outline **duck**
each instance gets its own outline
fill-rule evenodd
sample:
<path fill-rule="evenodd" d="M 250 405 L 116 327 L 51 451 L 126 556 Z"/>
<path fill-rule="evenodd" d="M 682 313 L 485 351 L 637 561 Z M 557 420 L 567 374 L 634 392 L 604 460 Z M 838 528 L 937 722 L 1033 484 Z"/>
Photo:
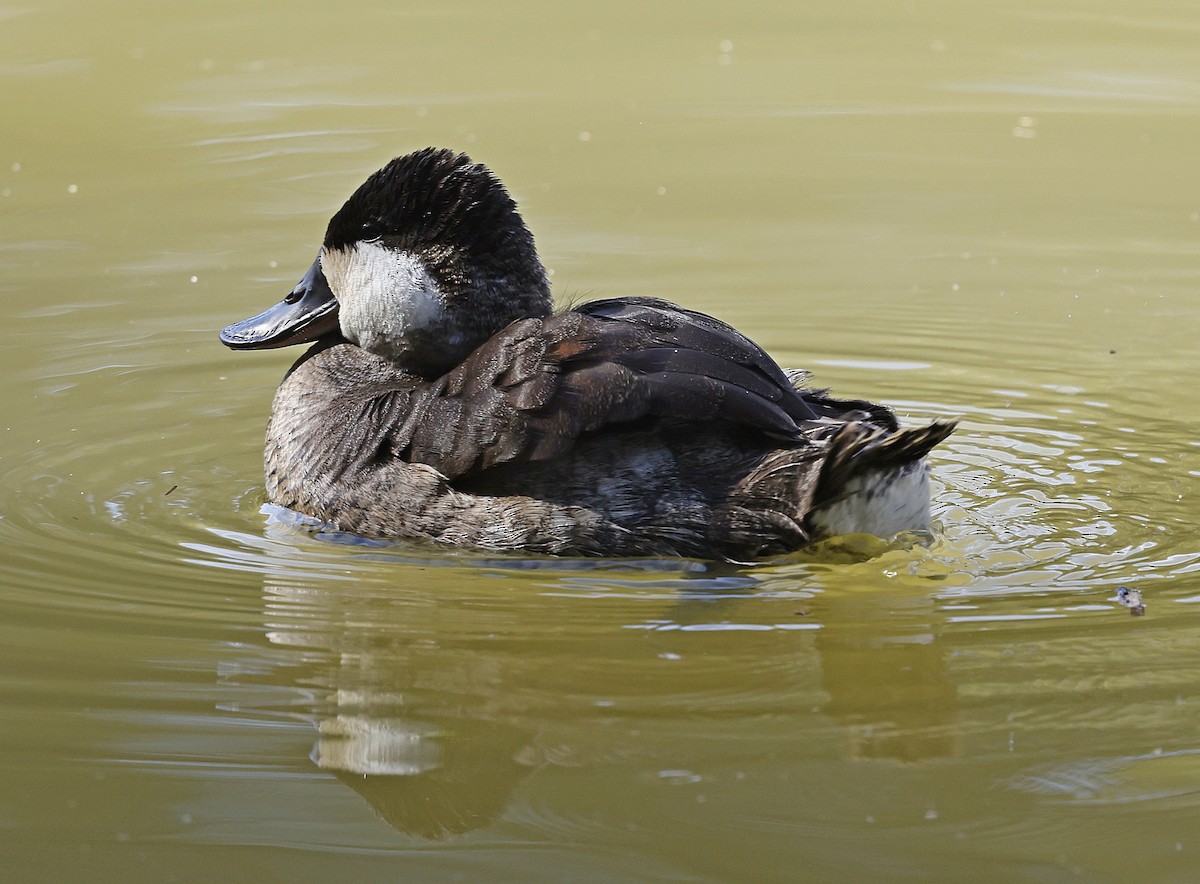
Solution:
<path fill-rule="evenodd" d="M 808 384 L 808 372 L 782 369 L 760 346 L 720 319 L 653 297 L 622 295 L 555 310 L 546 271 L 514 200 L 494 172 L 461 152 L 431 147 L 395 158 L 368 178 L 330 219 L 316 260 L 281 303 L 221 330 L 220 341 L 236 350 L 311 345 L 287 372 L 274 397 L 263 449 L 267 500 L 349 535 L 495 552 L 558 556 L 683 557 L 741 562 L 790 553 L 835 536 L 863 533 L 885 537 L 930 530 L 929 451 L 954 430 L 953 420 L 902 428 L 890 408 L 866 400 L 841 399 Z"/>

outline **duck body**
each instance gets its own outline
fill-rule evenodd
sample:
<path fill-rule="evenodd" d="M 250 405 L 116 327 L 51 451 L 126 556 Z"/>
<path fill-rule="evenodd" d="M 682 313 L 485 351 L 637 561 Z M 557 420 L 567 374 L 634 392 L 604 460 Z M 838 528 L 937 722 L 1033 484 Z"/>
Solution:
<path fill-rule="evenodd" d="M 953 430 L 952 422 L 901 430 L 889 409 L 869 402 L 838 400 L 802 385 L 802 373 L 786 373 L 757 345 L 720 320 L 651 298 L 597 300 L 554 314 L 541 263 L 511 199 L 490 171 L 459 154 L 431 149 L 399 158 L 371 177 L 331 220 L 320 256 L 300 285 L 277 307 L 223 330 L 222 341 L 240 350 L 316 341 L 286 375 L 275 397 L 264 450 L 268 499 L 358 535 L 425 540 L 453 546 L 562 555 L 676 555 L 743 560 L 795 550 L 829 535 L 862 531 L 883 536 L 929 527 L 927 452 Z"/>

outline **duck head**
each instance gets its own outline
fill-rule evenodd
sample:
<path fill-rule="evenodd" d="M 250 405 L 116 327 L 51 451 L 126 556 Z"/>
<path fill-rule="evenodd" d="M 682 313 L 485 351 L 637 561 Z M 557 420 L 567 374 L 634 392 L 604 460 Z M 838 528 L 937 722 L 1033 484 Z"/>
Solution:
<path fill-rule="evenodd" d="M 236 350 L 281 347 L 336 335 L 394 362 L 407 371 L 427 377 L 444 373 L 512 320 L 549 315 L 553 300 L 531 235 L 508 192 L 488 168 L 452 151 L 429 148 L 395 159 L 368 178 L 330 220 L 319 256 L 303 279 L 283 301 L 263 313 L 223 329 L 220 340 Z"/>

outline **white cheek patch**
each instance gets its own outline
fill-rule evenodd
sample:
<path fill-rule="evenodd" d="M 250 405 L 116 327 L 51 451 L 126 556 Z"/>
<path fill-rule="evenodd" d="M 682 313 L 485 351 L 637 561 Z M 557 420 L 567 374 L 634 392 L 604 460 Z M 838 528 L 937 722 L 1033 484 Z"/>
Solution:
<path fill-rule="evenodd" d="M 397 355 L 407 349 L 404 338 L 416 331 L 434 329 L 445 322 L 445 301 L 435 282 L 419 259 L 408 252 L 389 249 L 378 243 L 360 242 L 345 250 L 322 250 L 322 269 L 339 304 L 339 318 L 342 331 L 346 338 L 366 349 L 383 355 Z"/>

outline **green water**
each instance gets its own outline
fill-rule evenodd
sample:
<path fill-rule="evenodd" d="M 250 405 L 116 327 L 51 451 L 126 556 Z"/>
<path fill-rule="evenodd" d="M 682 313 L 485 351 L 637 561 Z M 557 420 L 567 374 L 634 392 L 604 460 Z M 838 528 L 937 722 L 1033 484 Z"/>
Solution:
<path fill-rule="evenodd" d="M 660 4 L 445 3 L 430 5 L 35 3 L 0 7 L 0 281 L 4 407 L 0 422 L 0 862 L 8 881 L 741 881 L 800 880 L 1192 881 L 1200 876 L 1200 591 L 1198 407 L 1200 58 L 1195 8 L 1182 3 Z M 962 427 L 932 458 L 939 539 L 928 547 L 831 550 L 738 570 L 691 562 L 534 562 L 320 542 L 261 515 L 261 438 L 272 393 L 294 352 L 235 354 L 217 344 L 216 329 L 278 300 L 309 266 L 329 216 L 366 175 L 391 157 L 432 143 L 466 150 L 504 177 L 533 229 L 560 298 L 652 294 L 719 315 L 841 394 L 887 401 L 909 422 L 957 415 Z M 1133 618 L 1114 598 L 1122 583 L 1143 590 L 1148 614 Z"/>

